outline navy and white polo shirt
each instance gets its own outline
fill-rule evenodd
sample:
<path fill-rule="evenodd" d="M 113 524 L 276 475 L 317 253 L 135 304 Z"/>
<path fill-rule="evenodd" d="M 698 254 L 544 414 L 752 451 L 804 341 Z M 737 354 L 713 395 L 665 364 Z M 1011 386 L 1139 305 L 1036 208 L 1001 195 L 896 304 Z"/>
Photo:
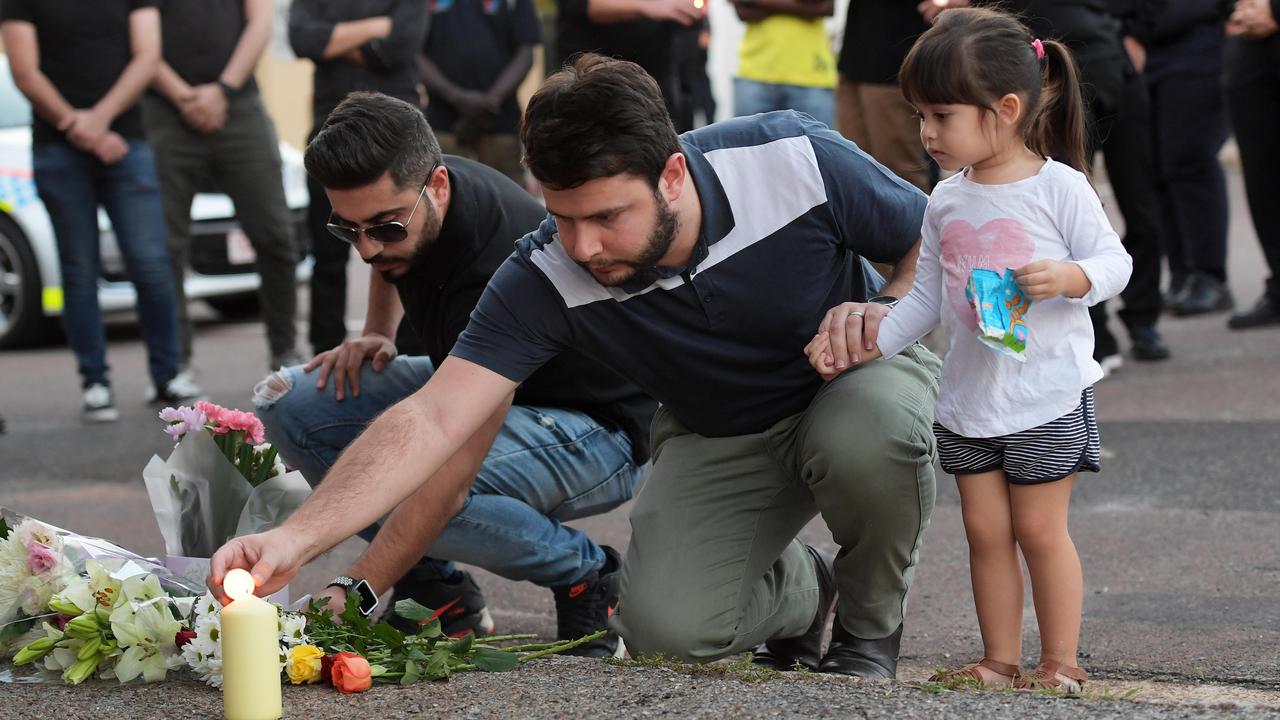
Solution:
<path fill-rule="evenodd" d="M 451 353 L 519 382 L 562 350 L 572 347 L 609 365 L 666 406 L 691 432 L 714 437 L 756 433 L 805 409 L 822 382 L 802 353 L 828 309 L 843 301 L 867 299 L 883 281 L 862 259 L 892 263 L 901 258 L 918 239 L 927 198 L 839 135 L 805 115 L 786 111 L 729 120 L 680 136 L 703 212 L 697 245 L 688 267 L 660 270 L 620 287 L 604 287 L 568 256 L 559 240 L 552 217 L 517 243 L 517 249 L 493 277 Z"/>

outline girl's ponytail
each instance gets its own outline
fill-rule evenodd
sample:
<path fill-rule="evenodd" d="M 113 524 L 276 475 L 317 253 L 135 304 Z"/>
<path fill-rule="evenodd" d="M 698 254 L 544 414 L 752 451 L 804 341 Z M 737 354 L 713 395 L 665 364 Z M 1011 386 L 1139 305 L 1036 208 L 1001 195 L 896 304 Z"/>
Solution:
<path fill-rule="evenodd" d="M 1077 69 L 1068 48 L 1058 41 L 1046 40 L 1041 42 L 1045 54 L 1042 73 L 1043 85 L 1039 110 L 1034 118 L 1027 134 L 1028 146 L 1036 152 L 1052 158 L 1082 172 L 1088 172 L 1088 164 L 1085 154 L 1085 130 L 1083 101 Z"/>

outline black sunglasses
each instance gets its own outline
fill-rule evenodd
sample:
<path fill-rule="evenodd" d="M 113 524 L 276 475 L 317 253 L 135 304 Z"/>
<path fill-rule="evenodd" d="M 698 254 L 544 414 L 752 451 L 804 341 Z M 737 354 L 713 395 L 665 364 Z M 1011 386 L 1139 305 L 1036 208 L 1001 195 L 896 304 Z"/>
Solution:
<path fill-rule="evenodd" d="M 373 240 L 382 244 L 390 244 L 404 241 L 408 236 L 407 226 L 411 223 L 431 178 L 438 164 L 432 167 L 428 174 L 428 181 L 423 186 L 406 222 L 394 221 L 378 224 L 363 228 L 359 227 L 352 227 L 331 222 L 326 224 L 326 228 L 331 235 L 353 246 L 358 243 L 360 235 L 363 234 Z"/>

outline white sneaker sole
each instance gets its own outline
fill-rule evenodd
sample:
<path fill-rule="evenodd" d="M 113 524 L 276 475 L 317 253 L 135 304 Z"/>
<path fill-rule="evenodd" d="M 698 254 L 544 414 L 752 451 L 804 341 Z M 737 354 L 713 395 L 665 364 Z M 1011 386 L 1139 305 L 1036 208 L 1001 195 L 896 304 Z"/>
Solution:
<path fill-rule="evenodd" d="M 102 408 L 94 410 L 85 410 L 83 416 L 85 421 L 91 423 L 105 423 L 119 421 L 119 411 L 115 408 Z"/>

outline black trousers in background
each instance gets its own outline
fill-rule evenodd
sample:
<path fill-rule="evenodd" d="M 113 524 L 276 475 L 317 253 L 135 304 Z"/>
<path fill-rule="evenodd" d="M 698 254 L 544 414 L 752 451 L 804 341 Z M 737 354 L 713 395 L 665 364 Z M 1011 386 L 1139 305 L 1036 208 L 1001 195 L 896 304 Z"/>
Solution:
<path fill-rule="evenodd" d="M 1280 306 L 1280 282 L 1276 279 L 1280 270 L 1280 203 L 1274 194 L 1280 186 L 1280 54 L 1280 32 L 1262 40 L 1230 38 L 1226 46 L 1224 86 L 1229 114 L 1239 148 L 1251 217 L 1269 269 L 1266 292 L 1274 305 Z"/>
<path fill-rule="evenodd" d="M 1158 181 L 1164 219 L 1165 253 L 1171 274 L 1176 281 L 1194 272 L 1211 275 L 1221 281 L 1226 282 L 1228 202 L 1225 174 L 1218 159 L 1218 154 L 1229 133 L 1218 65 L 1206 63 L 1208 69 L 1165 74 L 1156 79 L 1148 78 L 1159 171 Z"/>
<path fill-rule="evenodd" d="M 261 278 L 259 295 L 272 361 L 296 350 L 296 268 L 300 255 L 295 240 L 293 215 L 288 207 L 282 183 L 282 165 L 275 127 L 256 90 L 230 99 L 225 127 L 213 134 L 203 134 L 187 126 L 177 109 L 169 101 L 154 95 L 143 96 L 142 107 L 148 138 L 154 149 L 164 208 L 176 295 L 182 362 L 191 361 L 193 332 L 182 282 L 191 252 L 191 209 L 194 196 L 211 180 L 233 200 L 236 218 L 256 254 L 256 268 Z"/>
<path fill-rule="evenodd" d="M 1118 314 L 1126 326 L 1153 325 L 1163 309 L 1160 288 L 1162 226 L 1159 197 L 1156 188 L 1156 170 L 1150 104 L 1145 82 L 1126 60 L 1122 63 L 1113 61 L 1086 64 L 1081 68 L 1082 80 L 1089 91 L 1086 96 L 1089 125 L 1087 158 L 1101 148 L 1118 207 L 1125 223 L 1123 245 L 1133 259 L 1133 274 L 1121 297 L 1125 305 Z M 1095 332 L 1095 358 L 1118 354 L 1118 343 L 1107 327 L 1106 303 L 1100 303 L 1089 309 Z"/>
<path fill-rule="evenodd" d="M 331 235 L 326 229 L 332 210 L 323 187 L 309 176 L 308 181 L 310 204 L 307 215 L 307 225 L 311 234 L 314 264 L 310 287 L 309 340 L 315 354 L 337 347 L 345 340 L 347 331 L 345 322 L 347 287 L 347 264 L 351 246 Z"/>

